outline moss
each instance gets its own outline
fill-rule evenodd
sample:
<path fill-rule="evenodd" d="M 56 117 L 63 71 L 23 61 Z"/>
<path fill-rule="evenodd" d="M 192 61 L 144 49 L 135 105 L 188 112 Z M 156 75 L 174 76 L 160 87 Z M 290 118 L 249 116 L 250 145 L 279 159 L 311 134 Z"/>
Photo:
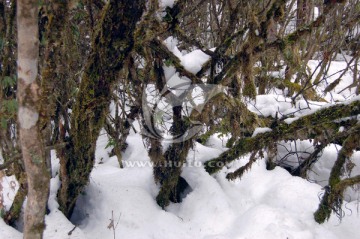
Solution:
<path fill-rule="evenodd" d="M 287 79 L 285 80 L 284 81 L 284 86 L 289 88 L 289 91 L 292 92 L 298 92 L 300 91 L 302 87 L 297 83 L 294 83 Z M 291 96 L 291 93 L 290 94 Z"/>
<path fill-rule="evenodd" d="M 133 36 L 137 22 L 140 18 L 145 5 L 144 1 L 114 1 L 110 0 L 101 13 L 100 20 L 96 27 L 96 32 L 93 39 L 92 52 L 85 69 L 81 82 L 72 113 L 71 132 L 63 159 L 61 163 L 61 175 L 62 185 L 58 194 L 60 207 L 66 216 L 70 217 L 74 208 L 78 195 L 81 193 L 88 182 L 91 171 L 93 167 L 95 156 L 96 141 L 101 129 L 104 125 L 105 115 L 107 113 L 110 100 L 110 90 L 116 79 L 118 71 L 123 68 L 124 60 L 133 48 Z"/>
<path fill-rule="evenodd" d="M 284 16 L 284 10 L 286 1 L 282 0 L 280 1 L 275 1 L 269 10 L 267 11 L 266 16 L 267 21 L 268 21 L 272 18 L 273 18 L 277 21 L 281 21 Z"/>
<path fill-rule="evenodd" d="M 226 146 L 227 148 L 231 148 L 232 147 L 236 140 L 236 138 L 234 137 L 232 137 L 227 141 Z"/>
<path fill-rule="evenodd" d="M 285 123 L 281 123 L 270 132 L 266 132 L 253 137 L 240 139 L 231 149 L 221 154 L 220 156 L 205 163 L 205 170 L 211 174 L 218 171 L 228 163 L 248 153 L 261 149 L 274 142 L 281 140 L 292 140 L 305 138 L 310 139 L 310 134 L 314 133 L 313 128 L 324 124 L 328 124 L 334 120 L 360 114 L 360 101 L 355 101 L 347 105 L 337 105 L 325 108 L 314 113 L 303 117 L 290 124 Z M 317 134 L 323 135 L 322 131 Z M 354 137 L 352 141 L 356 141 Z M 317 136 L 316 134 L 311 137 Z M 302 129 L 308 129 L 305 131 Z M 300 131 L 303 134 L 299 134 Z"/>
<path fill-rule="evenodd" d="M 327 204 L 328 196 L 324 196 L 323 200 L 318 209 L 314 214 L 314 218 L 317 223 L 321 224 L 325 222 L 330 217 L 331 213 L 331 209 Z"/>
<path fill-rule="evenodd" d="M 192 144 L 191 140 L 178 143 L 173 143 L 167 150 L 164 155 L 163 160 L 158 163 L 154 169 L 154 175 L 161 185 L 161 187 L 156 199 L 157 202 L 160 207 L 164 208 L 169 205 L 170 201 L 179 202 L 181 193 L 184 188 L 184 184 L 180 177 L 182 171 L 182 167 L 186 160 L 187 155 L 190 148 Z"/>
<path fill-rule="evenodd" d="M 185 189 L 181 185 L 182 181 L 180 177 L 182 171 L 182 167 L 186 160 L 187 155 L 189 150 L 192 145 L 192 139 L 176 143 L 172 143 L 168 148 L 164 154 L 156 163 L 154 170 L 154 174 L 155 180 L 161 184 L 161 187 L 156 199 L 157 202 L 160 207 L 164 208 L 169 205 L 170 201 L 179 202 L 180 198 L 181 190 Z M 188 126 L 182 117 L 182 106 L 176 106 L 172 108 L 173 112 L 173 122 L 170 131 L 173 136 L 183 135 L 188 130 Z M 159 151 L 154 153 L 160 153 Z"/>
<path fill-rule="evenodd" d="M 292 45 L 296 43 L 298 39 L 298 32 L 296 31 L 292 33 L 287 36 L 285 42 L 286 45 Z"/>
<path fill-rule="evenodd" d="M 345 179 L 341 180 L 342 170 L 346 161 L 352 154 L 354 149 L 355 149 L 360 145 L 360 141 L 357 133 L 360 127 L 359 125 L 355 125 L 353 129 L 354 133 L 350 134 L 345 140 L 336 160 L 334 165 L 331 170 L 329 181 L 329 186 L 327 187 L 324 195 L 318 209 L 314 214 L 314 218 L 318 223 L 322 223 L 330 217 L 332 211 L 336 212 L 341 218 L 341 209 L 343 193 L 348 186 L 351 186 L 360 182 L 360 175 L 353 178 Z"/>
<path fill-rule="evenodd" d="M 196 141 L 199 143 L 203 144 L 207 144 L 206 143 L 208 140 L 214 133 L 212 130 L 208 130 L 206 133 L 202 134 L 201 135 L 197 137 Z"/>
<path fill-rule="evenodd" d="M 251 169 L 252 164 L 256 161 L 256 156 L 258 152 L 256 151 L 254 151 L 251 155 L 248 163 L 245 165 L 241 167 L 235 171 L 231 173 L 227 174 L 226 178 L 229 180 L 235 180 L 237 178 L 241 178 L 243 174 L 247 171 Z"/>
<path fill-rule="evenodd" d="M 171 13 L 171 9 L 170 7 L 166 7 L 165 11 L 166 13 L 167 14 L 163 17 L 163 21 L 169 23 L 169 24 L 173 21 L 173 17 Z"/>
<path fill-rule="evenodd" d="M 351 157 L 352 154 L 354 149 L 359 145 L 360 145 L 359 141 L 358 136 L 357 134 L 352 134 L 344 141 L 343 146 L 340 151 L 338 155 L 338 157 L 331 171 L 329 180 L 329 184 L 331 187 L 335 187 L 341 180 L 342 170 L 347 159 Z"/>
<path fill-rule="evenodd" d="M 34 164 L 39 165 L 40 165 L 44 162 L 43 157 L 42 157 L 35 153 L 31 153 L 31 159 Z"/>
<path fill-rule="evenodd" d="M 254 83 L 254 81 L 255 80 L 247 78 L 249 79 L 247 81 L 246 79 L 243 90 L 243 95 L 246 97 L 248 97 L 252 99 L 255 99 L 256 95 L 256 87 Z"/>
<path fill-rule="evenodd" d="M 266 163 L 266 169 L 269 170 L 274 170 L 277 165 L 277 164 L 270 160 L 267 160 Z"/>

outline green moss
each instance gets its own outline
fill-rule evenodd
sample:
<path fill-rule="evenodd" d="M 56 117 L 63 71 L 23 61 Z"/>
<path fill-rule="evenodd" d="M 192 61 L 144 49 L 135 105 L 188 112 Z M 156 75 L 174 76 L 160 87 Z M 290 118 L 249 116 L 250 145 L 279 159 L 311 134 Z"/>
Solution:
<path fill-rule="evenodd" d="M 303 117 L 290 124 L 282 123 L 273 129 L 273 131 L 260 134 L 254 137 L 240 139 L 231 149 L 221 154 L 220 156 L 205 163 L 205 170 L 211 174 L 218 171 L 228 163 L 248 153 L 261 149 L 274 142 L 281 140 L 294 140 L 299 138 L 298 134 L 301 130 L 303 134 L 306 134 L 301 137 L 310 138 L 310 134 L 314 133 L 313 127 L 318 127 L 324 124 L 328 124 L 334 120 L 360 114 L 360 101 L 355 101 L 347 105 L 337 105 L 319 110 L 312 114 Z M 338 180 L 338 175 L 334 173 L 334 180 Z M 350 139 L 349 142 L 356 141 L 356 136 L 353 136 L 352 141 Z M 309 129 L 306 131 L 302 131 L 305 128 Z M 341 170 L 336 170 L 336 172 L 341 172 Z M 322 134 L 322 131 L 317 134 Z M 337 184 L 337 181 L 333 182 Z"/>
<path fill-rule="evenodd" d="M 232 147 L 236 140 L 236 138 L 234 137 L 232 137 L 227 141 L 226 146 L 227 148 L 231 148 Z"/>
<path fill-rule="evenodd" d="M 170 7 L 166 7 L 165 11 L 166 13 L 167 14 L 163 17 L 163 21 L 169 23 L 170 23 L 174 20 L 173 19 L 171 12 L 171 8 Z"/>
<path fill-rule="evenodd" d="M 37 165 L 41 165 L 44 161 L 42 157 L 35 153 L 31 153 L 31 157 L 32 163 L 36 164 Z"/>
<path fill-rule="evenodd" d="M 319 209 L 314 213 L 314 218 L 317 223 L 321 224 L 325 222 L 325 221 L 329 219 L 329 217 L 331 214 L 331 210 L 328 206 L 322 205 L 321 205 Z"/>
<path fill-rule="evenodd" d="M 287 36 L 285 42 L 286 45 L 292 45 L 296 43 L 298 39 L 298 32 L 296 31 L 292 33 Z"/>
<path fill-rule="evenodd" d="M 40 223 L 36 225 L 32 225 L 31 230 L 34 234 L 42 235 L 44 230 L 45 230 L 46 226 L 47 225 L 43 222 L 44 223 Z"/>
<path fill-rule="evenodd" d="M 254 81 L 250 80 L 244 84 L 243 93 L 244 96 L 247 97 L 252 98 L 250 99 L 255 99 L 256 95 L 256 87 L 254 83 Z"/>
<path fill-rule="evenodd" d="M 289 88 L 290 91 L 293 92 L 299 92 L 302 88 L 298 83 L 294 83 L 287 79 L 285 80 L 284 81 L 284 85 Z"/>
<path fill-rule="evenodd" d="M 314 214 L 314 218 L 318 223 L 322 223 L 330 217 L 332 211 L 336 212 L 339 215 L 341 215 L 341 207 L 342 203 L 343 193 L 348 186 L 351 186 L 360 182 L 360 175 L 353 178 L 345 179 L 341 180 L 342 170 L 346 161 L 352 154 L 354 149 L 360 145 L 357 131 L 359 130 L 360 126 L 356 125 L 354 129 L 355 133 L 350 134 L 345 140 L 336 160 L 334 165 L 331 171 L 329 181 L 329 186 L 326 190 L 318 209 Z"/>
<path fill-rule="evenodd" d="M 211 136 L 212 134 L 213 136 L 214 132 L 209 130 L 210 131 L 205 132 L 207 133 L 201 134 L 201 135 L 197 137 L 196 141 L 202 144 L 205 144 Z"/>

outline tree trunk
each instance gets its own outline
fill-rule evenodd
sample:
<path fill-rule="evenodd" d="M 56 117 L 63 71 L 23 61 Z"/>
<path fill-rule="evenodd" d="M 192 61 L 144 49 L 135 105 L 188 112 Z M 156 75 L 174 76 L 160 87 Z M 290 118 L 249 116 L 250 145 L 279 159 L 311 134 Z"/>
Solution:
<path fill-rule="evenodd" d="M 17 96 L 19 107 L 18 113 L 19 131 L 21 146 L 25 168 L 27 173 L 28 191 L 28 198 L 25 213 L 24 238 L 29 239 L 34 239 L 41 238 L 45 227 L 44 218 L 49 191 L 49 172 L 46 165 L 45 156 L 45 149 L 39 128 L 40 106 L 41 92 L 39 91 L 38 64 L 39 49 L 38 30 L 38 0 L 17 0 L 17 7 L 18 50 L 18 88 Z"/>
<path fill-rule="evenodd" d="M 96 141 L 101 129 L 104 125 L 105 116 L 107 112 L 111 98 L 110 90 L 117 77 L 117 73 L 122 69 L 125 59 L 133 48 L 134 42 L 133 37 L 137 23 L 140 19 L 145 6 L 145 1 L 137 0 L 110 0 L 104 7 L 98 23 L 92 44 L 92 51 L 84 72 L 74 106 L 72 110 L 71 131 L 64 154 L 63 160 L 61 160 L 60 173 L 62 184 L 58 193 L 58 197 L 60 208 L 65 215 L 69 218 L 73 211 L 77 198 L 88 182 L 90 174 L 94 164 L 95 156 Z"/>
<path fill-rule="evenodd" d="M 177 202 L 181 201 L 180 195 L 185 188 L 187 184 L 185 180 L 180 177 L 182 170 L 183 165 L 186 161 L 186 158 L 193 141 L 184 137 L 183 141 L 177 143 L 175 142 L 171 143 L 171 144 L 162 157 L 161 156 L 162 161 L 158 162 L 154 167 L 154 176 L 156 180 L 161 184 L 160 190 L 156 198 L 157 204 L 163 208 L 169 205 L 170 201 Z M 173 106 L 173 122 L 171 130 L 172 135 L 176 136 L 180 135 L 184 135 L 187 130 L 187 126 L 182 117 L 182 106 Z"/>

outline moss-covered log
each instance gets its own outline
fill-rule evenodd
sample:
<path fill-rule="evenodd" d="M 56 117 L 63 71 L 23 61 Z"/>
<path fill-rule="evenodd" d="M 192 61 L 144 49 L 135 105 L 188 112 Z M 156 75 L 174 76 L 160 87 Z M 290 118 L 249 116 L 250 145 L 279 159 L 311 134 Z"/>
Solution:
<path fill-rule="evenodd" d="M 231 149 L 223 153 L 217 158 L 210 160 L 205 163 L 205 170 L 211 174 L 218 172 L 225 165 L 248 153 L 260 150 L 277 141 L 284 140 L 306 139 L 313 138 L 322 133 L 315 130 L 314 129 L 320 125 L 325 125 L 332 122 L 332 121 L 360 114 L 360 101 L 354 101 L 348 104 L 339 104 L 321 109 L 312 114 L 304 116 L 289 124 L 285 123 L 281 123 L 270 132 L 259 134 L 254 137 L 240 139 Z"/>
<path fill-rule="evenodd" d="M 61 163 L 61 176 L 62 184 L 58 194 L 60 208 L 67 217 L 71 216 L 73 210 L 78 196 L 88 182 L 90 173 L 93 167 L 95 154 L 96 141 L 100 131 L 104 123 L 105 115 L 108 111 L 109 103 L 111 99 L 110 89 L 117 76 L 118 71 L 122 69 L 125 59 L 133 48 L 134 42 L 133 36 L 137 23 L 140 19 L 145 6 L 145 1 L 137 0 L 110 0 L 104 7 L 101 14 L 101 18 L 98 23 L 92 44 L 92 51 L 84 72 L 76 99 L 72 114 L 71 129 L 71 134 L 69 138 L 64 159 Z"/>

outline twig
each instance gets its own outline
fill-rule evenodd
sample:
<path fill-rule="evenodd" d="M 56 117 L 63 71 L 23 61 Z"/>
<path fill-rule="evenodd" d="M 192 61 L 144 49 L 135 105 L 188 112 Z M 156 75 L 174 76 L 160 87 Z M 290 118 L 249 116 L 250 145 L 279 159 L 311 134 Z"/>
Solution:
<path fill-rule="evenodd" d="M 114 219 L 114 214 L 112 210 L 112 216 L 110 220 L 109 218 L 110 222 L 109 225 L 107 227 L 108 229 L 113 230 L 113 238 L 116 239 L 116 229 L 119 223 L 121 215 L 121 214 L 120 212 L 119 217 L 116 223 L 116 225 Z"/>
<path fill-rule="evenodd" d="M 75 225 L 73 229 L 68 232 L 68 235 L 72 235 L 72 233 L 76 228 L 78 226 Z"/>

